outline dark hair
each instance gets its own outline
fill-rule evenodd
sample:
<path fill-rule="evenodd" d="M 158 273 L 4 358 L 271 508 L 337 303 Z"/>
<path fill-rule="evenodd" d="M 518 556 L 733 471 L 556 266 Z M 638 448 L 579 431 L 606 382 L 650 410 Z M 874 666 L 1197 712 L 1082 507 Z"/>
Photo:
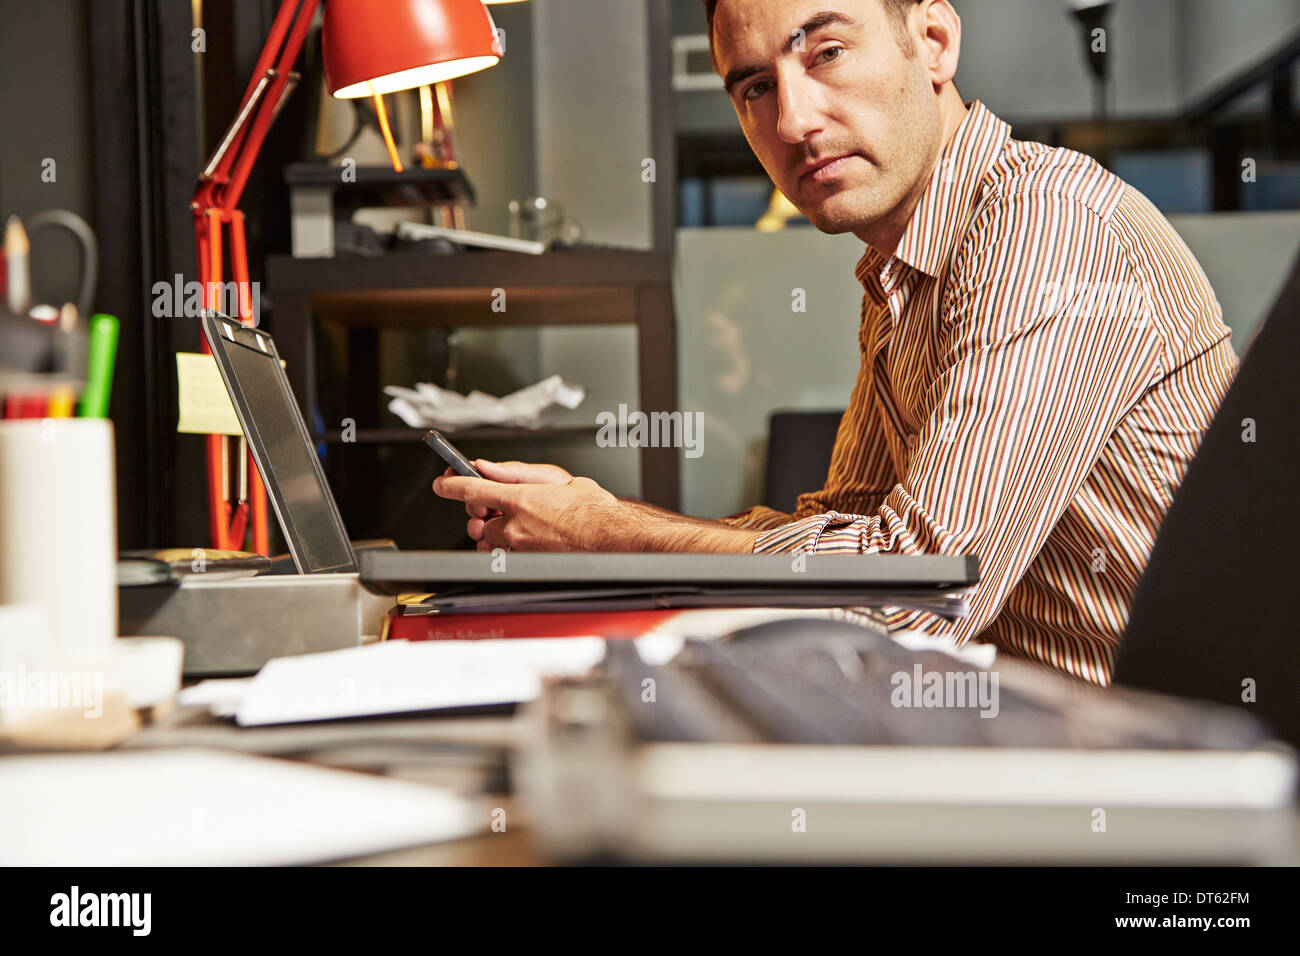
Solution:
<path fill-rule="evenodd" d="M 893 20 L 896 32 L 905 51 L 909 50 L 911 45 L 907 40 L 904 30 L 906 20 L 911 8 L 922 0 L 881 0 Z M 719 0 L 704 0 L 707 19 L 707 26 L 710 48 L 711 52 L 713 47 L 713 31 L 714 17 Z"/>

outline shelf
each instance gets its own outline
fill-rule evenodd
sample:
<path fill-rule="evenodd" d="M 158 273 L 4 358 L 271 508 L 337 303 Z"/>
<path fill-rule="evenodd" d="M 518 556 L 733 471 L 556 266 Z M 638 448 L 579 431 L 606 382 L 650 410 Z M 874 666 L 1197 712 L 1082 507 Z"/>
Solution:
<path fill-rule="evenodd" d="M 447 433 L 448 437 L 458 441 L 517 440 L 535 438 L 569 438 L 595 435 L 600 427 L 595 425 L 578 425 L 574 426 L 546 426 L 539 429 L 495 427 L 485 427 L 461 430 Z M 330 444 L 402 444 L 422 441 L 426 430 L 411 428 L 394 428 L 390 429 L 357 429 L 353 442 L 343 442 L 341 430 L 328 430 L 314 437 L 316 441 L 323 440 Z"/>
<path fill-rule="evenodd" d="M 638 290 L 647 286 L 669 287 L 671 281 L 669 259 L 653 253 L 611 249 L 550 252 L 537 256 L 495 251 L 434 255 L 403 253 L 380 257 L 296 258 L 279 255 L 268 260 L 268 285 L 273 298 L 305 296 L 315 317 L 353 327 L 525 327 L 547 325 L 635 324 L 638 320 Z M 500 301 L 499 289 L 504 291 L 504 312 L 493 308 Z"/>
<path fill-rule="evenodd" d="M 472 289 L 482 290 L 532 288 L 566 289 L 671 284 L 671 256 L 650 251 L 585 249 L 569 251 L 551 251 L 538 256 L 498 251 L 474 251 L 443 255 L 408 252 L 375 257 L 343 256 L 328 258 L 296 258 L 284 255 L 267 257 L 267 285 L 272 294 L 299 293 L 310 295 L 314 308 L 334 293 L 387 293 L 395 290 Z"/>
<path fill-rule="evenodd" d="M 330 191 L 336 211 L 386 207 L 410 208 L 447 203 L 473 203 L 477 200 L 474 191 L 462 168 L 428 169 L 414 167 L 399 172 L 387 166 L 359 166 L 354 169 L 354 179 L 342 181 L 339 167 L 319 161 L 294 163 L 285 166 L 284 180 L 291 189 L 321 189 Z"/>
<path fill-rule="evenodd" d="M 415 290 L 393 289 L 323 293 L 310 296 L 312 310 L 318 319 L 354 327 L 510 327 L 552 325 L 614 325 L 633 324 L 637 321 L 636 290 L 630 287 L 525 287 L 507 286 L 503 311 L 493 311 L 496 295 L 493 289 L 434 288 Z"/>

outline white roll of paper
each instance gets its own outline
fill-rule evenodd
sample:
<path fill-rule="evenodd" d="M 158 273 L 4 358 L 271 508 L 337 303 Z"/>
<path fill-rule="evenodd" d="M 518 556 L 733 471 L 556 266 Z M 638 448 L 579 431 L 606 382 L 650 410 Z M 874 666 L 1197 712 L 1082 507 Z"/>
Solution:
<path fill-rule="evenodd" d="M 111 422 L 105 419 L 66 419 L 0 421 L 0 605 L 36 605 L 44 610 L 56 669 L 112 667 L 117 619 L 114 440 Z"/>

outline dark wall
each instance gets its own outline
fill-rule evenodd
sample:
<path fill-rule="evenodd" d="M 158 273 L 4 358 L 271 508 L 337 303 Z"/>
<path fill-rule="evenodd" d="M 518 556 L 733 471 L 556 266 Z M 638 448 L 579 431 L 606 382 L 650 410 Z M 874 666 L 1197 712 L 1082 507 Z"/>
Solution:
<path fill-rule="evenodd" d="M 75 212 L 95 227 L 95 176 L 90 138 L 89 40 L 84 0 L 0 0 L 0 111 L 0 216 L 16 214 L 26 220 L 41 209 L 62 208 Z M 33 275 L 35 299 L 58 305 L 75 298 L 78 279 L 78 245 L 65 231 L 51 229 L 34 236 Z M 43 161 L 53 159 L 55 181 L 42 182 Z"/>

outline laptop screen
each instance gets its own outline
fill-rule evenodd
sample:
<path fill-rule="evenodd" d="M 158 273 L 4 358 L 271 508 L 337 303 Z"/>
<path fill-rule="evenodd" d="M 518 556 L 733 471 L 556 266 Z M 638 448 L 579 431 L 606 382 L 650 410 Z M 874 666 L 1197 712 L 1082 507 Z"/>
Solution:
<path fill-rule="evenodd" d="M 205 332 L 259 469 L 291 554 L 300 573 L 357 570 L 351 546 L 274 345 L 269 335 L 211 313 L 202 319 Z"/>

